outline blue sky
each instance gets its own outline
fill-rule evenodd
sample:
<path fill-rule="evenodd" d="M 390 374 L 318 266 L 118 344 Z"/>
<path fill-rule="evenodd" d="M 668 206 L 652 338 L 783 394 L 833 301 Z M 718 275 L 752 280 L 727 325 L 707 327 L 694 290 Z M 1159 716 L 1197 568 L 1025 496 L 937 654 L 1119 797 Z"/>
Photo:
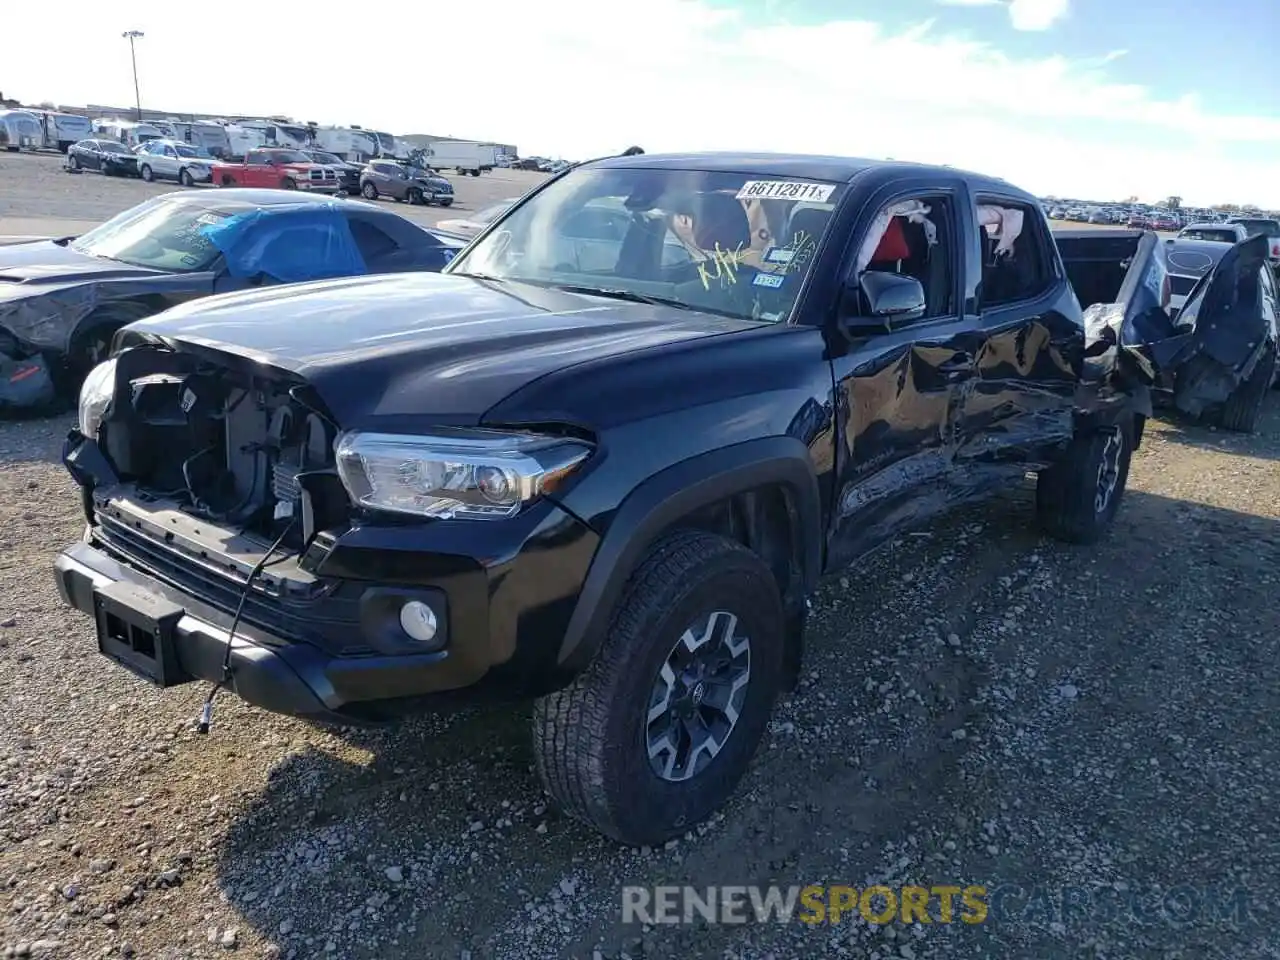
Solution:
<path fill-rule="evenodd" d="M 200 4 L 111 5 L 88 0 L 63 0 L 55 57 L 44 43 L 7 46 L 2 90 L 30 101 L 131 103 L 133 92 L 124 29 L 144 30 L 138 49 L 143 104 L 171 110 L 284 114 L 302 120 L 515 142 L 524 152 L 580 159 L 639 143 L 648 150 L 743 149 L 836 153 L 948 163 L 1002 176 L 1033 191 L 1090 199 L 1181 195 L 1189 203 L 1247 202 L 1280 208 L 1280 4 L 1275 0 L 1238 0 L 1219 8 L 1191 0 L 1121 3 L 1114 0 L 558 0 L 550 5 L 511 0 L 422 8 L 422 24 L 356 34 L 322 20 L 299 19 L 291 5 L 260 5 L 251 20 L 209 18 Z M 6 10 L 5 25 L 14 36 L 46 36 L 45 18 L 34 4 Z"/>

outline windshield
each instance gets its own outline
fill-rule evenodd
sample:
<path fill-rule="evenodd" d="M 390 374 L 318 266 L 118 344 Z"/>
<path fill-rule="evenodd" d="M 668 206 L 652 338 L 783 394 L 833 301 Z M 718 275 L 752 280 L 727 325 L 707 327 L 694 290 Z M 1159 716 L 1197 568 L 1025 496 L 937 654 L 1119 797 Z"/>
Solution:
<path fill-rule="evenodd" d="M 174 145 L 179 156 L 190 158 L 210 158 L 208 152 L 202 147 L 198 147 L 182 145 Z"/>
<path fill-rule="evenodd" d="M 316 162 L 324 164 L 340 164 L 343 162 L 334 154 L 315 151 L 308 155 Z"/>
<path fill-rule="evenodd" d="M 125 154 L 130 154 L 130 152 L 124 145 L 111 141 L 100 141 L 99 144 L 102 151 L 106 153 Z"/>
<path fill-rule="evenodd" d="M 842 185 L 807 180 L 775 179 L 743 173 L 647 168 L 581 167 L 550 184 L 507 215 L 477 245 L 451 265 L 448 272 L 604 294 L 621 299 L 646 299 L 729 316 L 775 322 L 787 318 L 841 193 Z"/>
<path fill-rule="evenodd" d="M 218 258 L 219 252 L 202 233 L 204 227 L 214 225 L 237 213 L 253 209 L 246 205 L 225 204 L 215 208 L 159 196 L 125 211 L 74 241 L 71 246 L 79 252 L 142 267 L 175 272 L 193 272 L 208 269 Z"/>

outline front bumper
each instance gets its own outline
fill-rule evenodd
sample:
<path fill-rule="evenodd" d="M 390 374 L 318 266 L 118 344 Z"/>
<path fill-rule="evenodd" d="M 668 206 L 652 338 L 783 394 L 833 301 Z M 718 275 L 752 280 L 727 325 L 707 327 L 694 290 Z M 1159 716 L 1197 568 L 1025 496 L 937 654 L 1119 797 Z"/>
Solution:
<path fill-rule="evenodd" d="M 598 541 L 594 533 L 549 501 L 536 514 L 505 530 L 461 530 L 444 523 L 433 527 L 357 527 L 308 550 L 299 564 L 333 588 L 305 602 L 280 602 L 254 587 L 232 639 L 230 633 L 242 583 L 210 572 L 173 550 L 174 539 L 149 537 L 145 519 L 126 536 L 112 533 L 112 522 L 88 527 L 85 540 L 65 548 L 55 561 L 57 585 L 65 603 L 96 619 L 100 651 L 160 686 L 223 679 L 223 660 L 231 644 L 231 676 L 225 687 L 249 702 L 270 711 L 346 723 L 367 723 L 477 700 L 526 698 L 563 684 L 555 655 Z M 126 623 L 145 622 L 156 603 L 171 611 L 163 654 L 114 649 L 102 613 L 104 601 L 117 607 Z M 399 629 L 398 610 L 408 598 L 429 603 L 441 624 L 436 649 L 421 652 Z M 100 512 L 108 509 L 99 496 L 87 495 Z"/>

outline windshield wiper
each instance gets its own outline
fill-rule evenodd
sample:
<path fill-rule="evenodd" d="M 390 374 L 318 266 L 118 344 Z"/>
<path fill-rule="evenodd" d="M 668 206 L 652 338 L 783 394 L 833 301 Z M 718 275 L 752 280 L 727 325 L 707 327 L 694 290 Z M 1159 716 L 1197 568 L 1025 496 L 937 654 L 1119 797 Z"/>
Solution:
<path fill-rule="evenodd" d="M 603 297 L 630 302 L 659 306 L 667 306 L 679 309 L 694 311 L 699 309 L 677 299 L 661 297 L 639 293 L 630 290 L 613 288 L 602 288 L 585 285 L 561 284 L 554 284 L 555 288 L 568 292 Z"/>

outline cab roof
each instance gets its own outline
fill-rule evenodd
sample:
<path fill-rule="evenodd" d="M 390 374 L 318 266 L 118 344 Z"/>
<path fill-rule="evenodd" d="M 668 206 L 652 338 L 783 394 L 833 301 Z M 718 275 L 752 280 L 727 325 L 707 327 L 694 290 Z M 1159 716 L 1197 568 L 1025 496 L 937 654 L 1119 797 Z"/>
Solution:
<path fill-rule="evenodd" d="M 904 175 L 937 173 L 965 178 L 978 190 L 987 189 L 1022 194 L 1026 192 L 998 178 L 952 167 L 899 161 L 822 155 L 790 154 L 763 152 L 699 152 L 672 154 L 646 154 L 610 157 L 588 162 L 591 166 L 642 169 L 687 169 L 842 182 L 849 182 L 871 171 L 888 172 L 897 171 Z"/>

